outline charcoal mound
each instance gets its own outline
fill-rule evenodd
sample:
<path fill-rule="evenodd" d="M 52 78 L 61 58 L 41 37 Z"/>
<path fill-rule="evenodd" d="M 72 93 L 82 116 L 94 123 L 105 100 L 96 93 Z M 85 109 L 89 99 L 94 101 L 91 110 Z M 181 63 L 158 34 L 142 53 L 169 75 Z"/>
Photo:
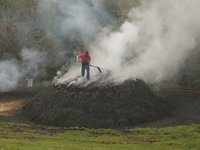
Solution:
<path fill-rule="evenodd" d="M 159 97 L 155 95 L 149 87 L 141 80 L 135 80 L 133 81 L 127 81 L 122 84 L 118 85 L 112 83 L 101 85 L 97 84 L 93 84 L 86 86 L 68 85 L 70 84 L 59 85 L 53 86 L 48 88 L 35 97 L 33 100 L 24 107 L 23 111 L 26 117 L 31 121 L 42 124 L 57 126 L 74 127 L 105 128 L 132 127 L 146 122 L 150 122 L 158 120 L 169 115 L 170 105 L 166 101 Z"/>

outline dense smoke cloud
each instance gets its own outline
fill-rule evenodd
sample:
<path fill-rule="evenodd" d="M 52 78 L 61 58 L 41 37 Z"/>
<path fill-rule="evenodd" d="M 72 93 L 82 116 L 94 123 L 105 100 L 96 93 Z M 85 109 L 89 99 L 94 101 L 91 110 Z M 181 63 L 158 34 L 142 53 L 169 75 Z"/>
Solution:
<path fill-rule="evenodd" d="M 164 80 L 172 78 L 177 74 L 179 70 L 184 64 L 185 59 L 188 57 L 192 50 L 196 49 L 196 41 L 199 36 L 200 26 L 200 19 L 198 15 L 200 6 L 200 1 L 196 0 L 170 0 L 166 1 L 162 0 L 155 0 L 151 1 L 142 1 L 140 6 L 131 10 L 128 15 L 128 19 L 123 23 L 118 31 L 113 32 L 109 31 L 109 28 L 104 28 L 98 35 L 95 42 L 89 46 L 92 51 L 93 63 L 101 66 L 104 70 L 108 70 L 111 72 L 111 76 L 109 76 L 108 80 L 123 81 L 128 79 L 141 78 L 150 83 L 155 83 Z M 61 78 L 59 82 L 63 82 L 76 75 L 78 75 L 79 70 L 73 66 L 66 75 Z"/>
<path fill-rule="evenodd" d="M 103 0 L 98 2 L 94 0 L 74 1 L 60 1 L 54 0 L 59 6 L 59 11 L 67 17 L 63 20 L 59 21 L 60 32 L 73 36 L 70 31 L 76 31 L 84 36 L 86 43 L 84 43 L 90 47 L 93 58 L 93 63 L 101 66 L 105 72 L 107 69 L 110 73 L 109 80 L 122 81 L 129 79 L 141 78 L 150 83 L 155 83 L 164 80 L 172 78 L 177 74 L 179 70 L 184 64 L 185 59 L 188 57 L 192 50 L 196 49 L 196 41 L 199 36 L 200 26 L 200 19 L 197 14 L 199 13 L 200 3 L 198 0 L 167 0 L 169 1 L 162 0 L 142 1 L 140 6 L 131 10 L 128 15 L 128 19 L 122 24 L 118 31 L 111 31 L 110 24 L 109 27 L 102 26 L 97 18 L 98 14 L 93 12 L 103 12 Z M 74 77 L 79 74 L 79 70 L 77 66 L 72 66 L 67 74 L 61 78 L 60 83 Z M 91 35 L 95 35 L 95 38 L 91 39 Z M 91 75 L 95 76 L 94 71 Z M 45 5 L 48 1 L 44 1 Z"/>
<path fill-rule="evenodd" d="M 30 49 L 24 48 L 21 50 L 21 54 L 20 54 L 22 58 L 21 62 L 18 61 L 13 59 L 9 60 L 0 61 L 0 91 L 8 91 L 13 89 L 17 87 L 20 83 L 24 81 L 26 77 L 30 78 L 34 78 L 43 73 L 45 73 L 45 67 L 47 63 L 47 58 L 46 54 L 36 49 Z"/>
<path fill-rule="evenodd" d="M 6 91 L 15 88 L 27 77 L 32 78 L 37 78 L 49 73 L 47 71 L 48 62 L 53 62 L 52 66 L 56 64 L 60 64 L 65 61 L 69 63 L 70 59 L 68 58 L 66 54 L 73 54 L 74 49 L 70 49 L 66 46 L 73 44 L 69 43 L 75 41 L 82 42 L 80 45 L 87 47 L 93 40 L 95 35 L 106 25 L 111 22 L 110 15 L 106 11 L 103 5 L 104 0 L 64 0 L 38 0 L 36 22 L 37 20 L 37 26 L 41 30 L 45 31 L 45 35 L 47 35 L 48 39 L 50 38 L 55 45 L 53 57 L 47 59 L 47 55 L 41 51 L 34 48 L 28 49 L 24 47 L 19 55 L 21 57 L 19 61 L 14 58 L 8 59 L 6 61 L 2 60 L 0 62 L 0 91 Z M 24 28 L 24 25 L 19 27 L 19 36 L 17 37 L 24 45 L 28 45 L 28 47 L 34 47 L 32 39 L 28 39 L 30 41 L 27 41 L 27 36 L 31 31 L 31 27 L 29 28 Z M 64 43 L 67 38 L 68 43 Z M 79 50 L 80 48 L 74 50 Z"/>
<path fill-rule="evenodd" d="M 99 41 L 97 45 L 93 45 L 94 52 L 93 54 L 96 59 L 95 63 L 99 64 L 106 69 L 110 69 L 113 73 L 112 78 L 118 80 L 124 80 L 132 78 L 141 78 L 148 82 L 153 83 L 174 77 L 178 72 L 180 68 L 184 65 L 184 61 L 196 46 L 196 41 L 200 34 L 200 19 L 199 15 L 200 1 L 196 0 L 167 0 L 169 1 L 161 0 L 155 0 L 151 1 L 144 1 L 139 8 L 133 8 L 130 12 L 128 18 L 117 32 L 112 32 L 105 36 L 99 38 L 97 41 Z"/>
<path fill-rule="evenodd" d="M 196 0 L 167 0 L 169 1 L 161 0 L 154 0 L 152 1 L 143 1 L 140 7 L 132 9 L 129 13 L 129 18 L 124 22 L 119 30 L 100 37 L 97 40 L 97 44 L 92 45 L 91 48 L 95 50 L 92 54 L 95 59 L 95 63 L 100 65 L 104 68 L 112 71 L 112 75 L 111 79 L 118 81 L 123 81 L 132 78 L 141 78 L 148 82 L 153 83 L 174 77 L 178 72 L 180 68 L 184 65 L 184 61 L 189 55 L 190 52 L 196 48 L 196 41 L 200 34 L 200 19 L 199 15 L 200 1 Z"/>
<path fill-rule="evenodd" d="M 100 66 L 104 73 L 109 71 L 109 75 L 104 80 L 124 81 L 130 79 L 141 78 L 150 83 L 155 83 L 172 78 L 178 73 L 180 68 L 184 66 L 185 61 L 196 47 L 197 39 L 199 39 L 200 23 L 200 17 L 198 16 L 200 5 L 200 1 L 196 0 L 144 0 L 140 1 L 140 5 L 131 9 L 126 19 L 118 29 L 111 14 L 107 10 L 105 0 L 39 0 L 37 9 L 38 19 L 38 26 L 46 31 L 46 35 L 56 41 L 55 52 L 57 55 L 53 61 L 58 62 L 63 59 L 69 62 L 72 61 L 66 57 L 66 53 L 73 55 L 74 50 L 79 50 L 82 44 L 85 49 L 90 51 L 92 58 L 92 64 Z M 15 60 L 0 61 L 1 87 L 8 87 L 3 89 L 9 89 L 8 86 L 1 86 L 6 82 L 5 74 L 9 71 L 16 72 L 9 77 L 9 81 L 16 81 L 9 85 L 10 88 L 14 87 L 20 79 L 26 75 L 38 76 L 40 74 L 45 74 L 45 66 L 47 63 L 46 54 L 42 53 L 35 49 L 29 50 L 24 48 L 21 53 L 22 62 L 17 64 Z M 57 82 L 63 82 L 80 75 L 80 64 L 74 64 L 69 69 L 67 73 Z M 98 78 L 98 70 L 91 68 L 91 79 L 94 80 Z M 75 49 L 69 48 L 73 41 L 78 41 L 79 47 Z"/>
<path fill-rule="evenodd" d="M 67 38 L 73 40 L 77 40 L 74 38 L 78 37 L 87 45 L 93 41 L 95 35 L 101 30 L 103 26 L 107 25 L 110 20 L 110 16 L 106 11 L 103 4 L 104 0 L 50 0 L 40 0 L 38 5 L 38 9 L 40 17 L 42 18 L 41 26 L 47 31 L 47 35 L 54 38 L 55 39 L 60 37 L 63 38 Z"/>

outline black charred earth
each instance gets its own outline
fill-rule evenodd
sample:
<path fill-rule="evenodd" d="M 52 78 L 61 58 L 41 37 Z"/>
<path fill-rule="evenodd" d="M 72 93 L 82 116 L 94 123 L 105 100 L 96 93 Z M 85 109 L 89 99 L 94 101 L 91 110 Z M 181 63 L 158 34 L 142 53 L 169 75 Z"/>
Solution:
<path fill-rule="evenodd" d="M 111 128 L 132 127 L 143 123 L 155 121 L 163 118 L 169 115 L 171 107 L 166 101 L 159 97 L 155 95 L 149 87 L 141 80 L 137 80 L 133 81 L 127 81 L 122 84 L 117 85 L 113 83 L 105 84 L 91 84 L 86 86 L 68 85 L 70 84 L 55 85 L 48 88 L 39 94 L 29 103 L 25 106 L 23 111 L 26 117 L 31 121 L 42 124 L 57 126 L 73 127 L 104 128 Z"/>

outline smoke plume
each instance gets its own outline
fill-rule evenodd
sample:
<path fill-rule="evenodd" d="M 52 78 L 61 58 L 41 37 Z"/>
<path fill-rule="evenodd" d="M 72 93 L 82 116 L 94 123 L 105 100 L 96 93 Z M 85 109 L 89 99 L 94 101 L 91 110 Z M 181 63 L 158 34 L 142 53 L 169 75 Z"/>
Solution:
<path fill-rule="evenodd" d="M 108 10 L 106 4 L 106 0 L 38 0 L 37 15 L 38 27 L 46 31 L 46 35 L 54 41 L 58 41 L 55 50 L 56 56 L 52 62 L 58 62 L 61 60 L 68 62 L 72 61 L 66 57 L 66 54 L 71 54 L 83 47 L 90 52 L 92 59 L 92 64 L 101 67 L 103 73 L 108 73 L 104 80 L 111 80 L 117 82 L 122 82 L 129 79 L 141 78 L 149 83 L 154 83 L 173 78 L 178 74 L 180 69 L 184 66 L 185 61 L 194 50 L 197 50 L 197 44 L 200 33 L 200 19 L 199 15 L 200 1 L 198 0 L 145 0 L 141 0 L 140 5 L 131 9 L 127 15 L 127 19 L 118 27 L 114 16 Z M 0 90 L 5 90 L 13 88 L 26 75 L 35 77 L 45 73 L 45 67 L 48 62 L 46 54 L 35 49 L 28 49 L 24 48 L 21 52 L 22 63 L 12 59 L 4 61 L 0 60 Z M 59 79 L 58 82 L 65 82 L 80 75 L 80 63 L 73 63 L 66 74 Z M 91 68 L 91 79 L 96 81 L 98 74 L 98 70 Z M 81 47 L 73 48 L 73 42 Z"/>
<path fill-rule="evenodd" d="M 129 13 L 128 18 L 122 25 L 119 30 L 120 31 L 111 32 L 105 35 L 101 35 L 91 47 L 94 50 L 92 54 L 95 60 L 94 63 L 100 65 L 104 68 L 112 71 L 112 75 L 111 79 L 118 81 L 123 81 L 127 79 L 141 78 L 150 83 L 155 83 L 164 80 L 172 78 L 177 74 L 180 68 L 184 65 L 184 61 L 197 46 L 196 42 L 200 34 L 200 18 L 197 14 L 199 13 L 200 1 L 196 0 L 167 0 L 169 1 L 161 0 L 154 0 L 152 1 L 142 1 L 140 7 L 132 9 Z"/>
<path fill-rule="evenodd" d="M 47 63 L 47 58 L 46 54 L 36 49 L 31 49 L 23 48 L 21 51 L 21 55 L 22 59 L 21 62 L 17 61 L 18 60 L 12 59 L 8 60 L 0 61 L 0 91 L 8 91 L 14 89 L 22 83 L 19 83 L 24 81 L 26 77 L 31 78 L 35 78 L 39 75 L 41 76 L 42 73 L 45 73 L 45 67 Z"/>
<path fill-rule="evenodd" d="M 195 50 L 200 33 L 200 19 L 199 15 L 200 1 L 196 0 L 167 0 L 169 1 L 161 0 L 144 1 L 142 1 L 140 6 L 131 10 L 128 15 L 128 19 L 122 24 L 118 31 L 109 32 L 109 29 L 104 28 L 104 32 L 100 32 L 94 43 L 89 46 L 92 51 L 93 63 L 101 66 L 104 70 L 108 70 L 112 73 L 108 80 L 113 80 L 117 82 L 122 82 L 128 79 L 142 78 L 149 83 L 155 83 L 172 78 L 178 74 L 181 67 L 183 67 L 186 59 L 193 50 Z M 73 73 L 69 72 L 62 80 L 67 79 L 72 76 Z"/>
<path fill-rule="evenodd" d="M 7 61 L 0 61 L 0 80 L 1 78 L 0 83 L 0 91 L 5 91 L 10 90 L 17 86 L 18 85 L 18 81 L 21 77 L 20 69 L 17 64 L 16 66 L 16 61 L 14 60 L 11 60 Z"/>
<path fill-rule="evenodd" d="M 106 0 L 50 0 L 40 0 L 38 5 L 38 9 L 40 16 L 42 19 L 41 26 L 47 31 L 47 35 L 55 39 L 62 38 L 67 38 L 73 40 L 71 41 L 76 40 L 77 37 L 82 40 L 83 40 L 84 44 L 87 45 L 93 41 L 94 37 L 103 27 L 104 26 L 111 22 L 110 20 L 110 16 L 104 8 L 103 2 Z"/>

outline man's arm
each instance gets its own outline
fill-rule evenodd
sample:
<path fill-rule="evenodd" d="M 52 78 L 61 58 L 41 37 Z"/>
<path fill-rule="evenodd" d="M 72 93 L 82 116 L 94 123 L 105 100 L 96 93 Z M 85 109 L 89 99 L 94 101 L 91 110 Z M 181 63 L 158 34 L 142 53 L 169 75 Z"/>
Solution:
<path fill-rule="evenodd" d="M 80 55 L 79 53 L 76 57 L 76 61 L 79 61 L 80 57 Z"/>
<path fill-rule="evenodd" d="M 82 60 L 83 54 L 79 54 L 78 56 L 77 54 L 77 58 L 76 61 L 81 62 L 82 62 Z"/>

